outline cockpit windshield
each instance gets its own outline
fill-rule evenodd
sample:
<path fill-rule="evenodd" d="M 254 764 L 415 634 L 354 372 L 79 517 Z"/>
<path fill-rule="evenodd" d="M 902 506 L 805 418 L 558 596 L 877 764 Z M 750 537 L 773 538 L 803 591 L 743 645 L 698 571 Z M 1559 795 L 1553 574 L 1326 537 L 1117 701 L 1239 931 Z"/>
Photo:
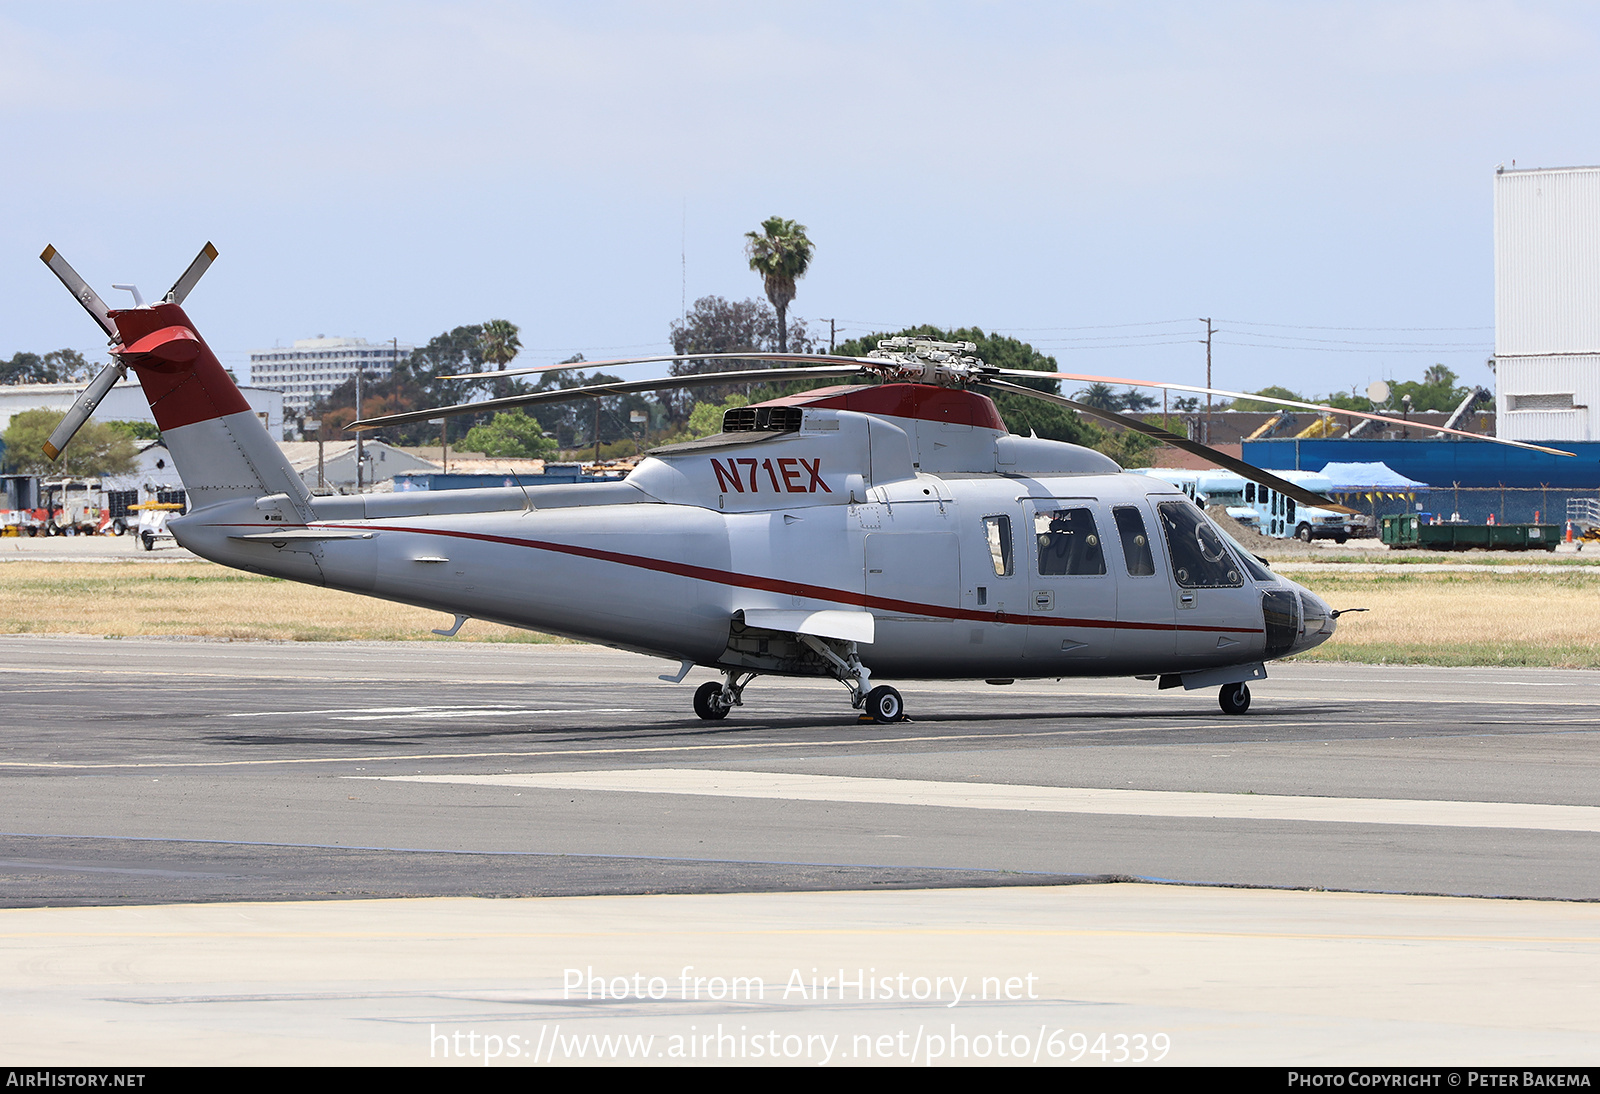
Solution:
<path fill-rule="evenodd" d="M 1253 579 L 1258 582 L 1275 583 L 1278 578 L 1263 561 L 1242 545 L 1222 527 L 1213 523 L 1217 530 L 1230 545 L 1234 548 L 1242 563 Z"/>

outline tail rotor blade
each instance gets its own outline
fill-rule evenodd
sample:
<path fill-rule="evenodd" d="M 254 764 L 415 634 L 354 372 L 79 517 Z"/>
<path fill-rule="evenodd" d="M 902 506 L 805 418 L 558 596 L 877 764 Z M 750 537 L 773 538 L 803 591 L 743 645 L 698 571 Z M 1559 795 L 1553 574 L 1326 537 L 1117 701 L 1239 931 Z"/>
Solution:
<path fill-rule="evenodd" d="M 181 305 L 219 253 L 212 243 L 208 241 L 197 256 L 164 297 L 167 302 Z"/>
<path fill-rule="evenodd" d="M 109 316 L 109 308 L 99 296 L 56 250 L 53 246 L 47 246 L 40 258 L 62 282 L 77 300 L 113 341 L 119 340 L 120 336 Z"/>
<path fill-rule="evenodd" d="M 43 447 L 45 455 L 54 461 L 94 411 L 113 385 L 125 375 L 125 367 L 119 363 L 112 363 L 99 373 L 80 395 L 65 417 L 52 433 Z"/>

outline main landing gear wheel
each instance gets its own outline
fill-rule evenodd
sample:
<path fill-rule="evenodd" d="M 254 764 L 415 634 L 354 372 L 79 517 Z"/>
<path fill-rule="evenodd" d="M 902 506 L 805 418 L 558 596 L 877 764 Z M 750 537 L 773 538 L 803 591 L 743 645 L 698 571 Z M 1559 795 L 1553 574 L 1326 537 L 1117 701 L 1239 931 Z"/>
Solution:
<path fill-rule="evenodd" d="M 898 722 L 904 718 L 904 707 L 902 699 L 897 690 L 888 686 L 879 686 L 872 689 L 867 696 L 864 704 L 866 713 L 876 722 L 883 723 Z"/>
<path fill-rule="evenodd" d="M 696 691 L 693 702 L 695 713 L 703 720 L 719 720 L 726 717 L 732 707 L 725 699 L 723 693 L 723 683 L 712 681 L 704 684 Z"/>
<path fill-rule="evenodd" d="M 1251 698 L 1248 686 L 1243 683 L 1232 683 L 1222 687 L 1220 691 L 1219 700 L 1222 711 L 1227 714 L 1234 715 L 1242 715 L 1247 711 L 1250 705 Z"/>

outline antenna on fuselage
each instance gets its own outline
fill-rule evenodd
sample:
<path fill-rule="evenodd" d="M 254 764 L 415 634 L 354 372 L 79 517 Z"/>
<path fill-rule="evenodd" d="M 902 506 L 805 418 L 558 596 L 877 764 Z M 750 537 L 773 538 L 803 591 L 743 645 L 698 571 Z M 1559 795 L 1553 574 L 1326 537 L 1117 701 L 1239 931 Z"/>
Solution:
<path fill-rule="evenodd" d="M 514 467 L 508 467 L 508 470 L 517 484 L 524 494 L 525 502 L 525 512 L 530 512 L 534 509 L 527 488 L 522 482 Z M 580 479 L 581 477 L 581 463 L 580 465 Z"/>

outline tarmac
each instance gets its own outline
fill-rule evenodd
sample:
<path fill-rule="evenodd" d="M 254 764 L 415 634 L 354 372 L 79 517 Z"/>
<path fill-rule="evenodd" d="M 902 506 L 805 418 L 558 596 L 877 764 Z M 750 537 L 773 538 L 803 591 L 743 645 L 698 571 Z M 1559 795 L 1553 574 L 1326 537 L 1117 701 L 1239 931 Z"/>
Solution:
<path fill-rule="evenodd" d="M 899 682 L 912 722 L 859 723 L 838 685 L 758 679 L 725 722 L 701 723 L 688 709 L 700 671 L 675 686 L 656 678 L 675 666 L 593 647 L 254 642 L 13 636 L 0 638 L 7 729 L 0 741 L 0 1052 L 15 1063 L 124 1067 L 213 1063 L 550 1065 L 554 1063 L 1593 1065 L 1600 1054 L 1600 672 L 1273 664 L 1246 717 L 1223 716 L 1211 692 L 1171 693 L 1137 681 Z"/>

